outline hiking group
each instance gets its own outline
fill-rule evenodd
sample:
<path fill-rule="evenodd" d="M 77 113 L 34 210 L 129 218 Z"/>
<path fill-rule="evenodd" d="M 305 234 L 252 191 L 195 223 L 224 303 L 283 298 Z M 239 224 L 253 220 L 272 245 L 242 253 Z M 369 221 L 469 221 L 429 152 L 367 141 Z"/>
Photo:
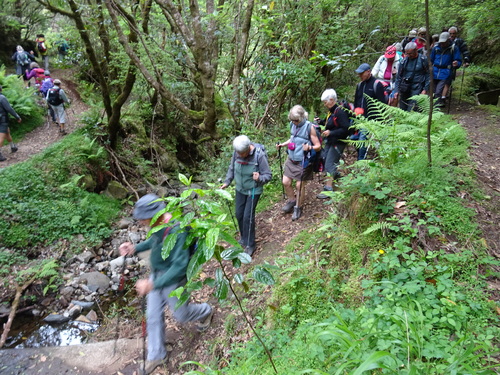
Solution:
<path fill-rule="evenodd" d="M 55 125 L 56 124 L 61 135 L 66 135 L 66 117 L 65 104 L 71 104 L 65 92 L 61 87 L 61 80 L 52 78 L 49 69 L 49 52 L 50 46 L 43 34 L 38 34 L 35 43 L 36 54 L 34 51 L 27 52 L 21 45 L 17 46 L 12 58 L 16 66 L 16 74 L 24 80 L 26 88 L 32 86 L 32 81 L 36 91 L 34 92 L 42 98 L 44 105 L 47 109 L 47 114 Z M 0 110 L 1 121 L 0 126 L 0 149 L 6 139 L 11 145 L 11 152 L 15 152 L 19 149 L 12 141 L 8 124 L 8 113 L 12 114 L 19 122 L 19 117 L 12 109 L 7 98 L 2 94 Z M 59 56 L 65 56 L 69 48 L 67 41 L 57 42 Z M 36 61 L 36 55 L 40 56 L 44 69 Z M 0 151 L 0 162 L 7 159 Z M 6 93 L 9 88 L 6 86 Z"/>
<path fill-rule="evenodd" d="M 312 180 L 314 173 L 323 170 L 327 175 L 323 191 L 316 198 L 325 199 L 331 195 L 326 192 L 333 191 L 333 184 L 340 176 L 338 167 L 348 139 L 367 140 L 368 133 L 362 129 L 353 134 L 350 128 L 353 116 L 363 116 L 369 119 L 377 119 L 377 112 L 372 110 L 367 97 L 409 111 L 418 109 L 411 96 L 428 93 L 429 87 L 428 57 L 433 66 L 432 73 L 437 83 L 436 93 L 437 105 L 443 105 L 447 99 L 456 69 L 464 63 L 471 63 L 465 42 L 457 37 L 457 28 L 451 28 L 437 36 L 429 57 L 424 46 L 429 42 L 425 28 L 416 30 L 412 30 L 402 42 L 388 46 L 372 68 L 369 63 L 362 63 L 355 71 L 360 80 L 356 87 L 354 103 L 339 102 L 336 91 L 330 87 L 322 92 L 321 100 L 328 113 L 323 120 L 317 116 L 314 122 L 309 122 L 306 110 L 300 105 L 292 106 L 288 115 L 290 136 L 286 141 L 276 144 L 280 160 L 281 179 L 287 200 L 281 209 L 284 214 L 292 213 L 291 220 L 295 221 L 301 218 L 306 194 L 305 188 L 307 181 Z M 167 360 L 164 311 L 167 306 L 173 311 L 173 317 L 181 323 L 195 322 L 198 332 L 209 328 L 214 312 L 213 308 L 207 303 L 196 304 L 187 302 L 176 309 L 178 298 L 170 295 L 172 291 L 187 284 L 186 273 L 190 258 L 187 244 L 188 230 L 174 222 L 163 201 L 155 194 L 147 194 L 138 200 L 134 207 L 133 216 L 142 225 L 154 228 L 152 235 L 147 240 L 137 244 L 126 242 L 119 246 L 120 255 L 124 257 L 150 250 L 151 277 L 136 281 L 137 295 L 146 297 L 147 357 L 143 364 L 143 374 L 150 374 Z M 272 177 L 265 148 L 262 144 L 253 142 L 244 134 L 233 139 L 233 151 L 224 183 L 219 188 L 226 189 L 234 179 L 236 187 L 235 207 L 239 233 L 239 243 L 247 254 L 252 255 L 256 249 L 255 232 L 255 210 L 265 185 Z M 58 120 L 61 133 L 65 134 L 65 120 L 64 103 L 70 103 L 58 79 L 52 80 L 48 71 L 48 58 L 46 49 L 45 54 L 41 53 L 44 62 L 43 79 L 39 81 L 41 95 L 47 100 L 53 121 Z M 13 58 L 18 66 L 17 73 L 27 80 L 39 77 L 41 70 L 37 65 L 29 66 L 34 57 L 19 45 Z M 5 139 L 10 142 L 12 152 L 17 151 L 17 146 L 12 142 L 7 121 L 9 113 L 21 122 L 20 118 L 2 94 L 0 86 L 0 147 Z M 167 258 L 162 257 L 163 244 L 170 235 L 175 235 L 175 243 Z M 366 146 L 360 142 L 357 158 L 362 161 L 367 155 Z M 282 170 L 281 151 L 284 147 L 288 154 Z M 0 153 L 0 161 L 5 159 Z"/>

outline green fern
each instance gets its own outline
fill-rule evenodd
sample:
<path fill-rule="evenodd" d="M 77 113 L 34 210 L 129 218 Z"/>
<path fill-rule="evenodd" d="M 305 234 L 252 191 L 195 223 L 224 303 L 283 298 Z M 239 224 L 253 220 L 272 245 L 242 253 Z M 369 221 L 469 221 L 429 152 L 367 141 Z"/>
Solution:
<path fill-rule="evenodd" d="M 387 222 L 383 221 L 382 222 L 378 222 L 373 224 L 369 227 L 361 234 L 366 235 L 379 230 L 383 233 L 389 229 L 391 224 Z"/>

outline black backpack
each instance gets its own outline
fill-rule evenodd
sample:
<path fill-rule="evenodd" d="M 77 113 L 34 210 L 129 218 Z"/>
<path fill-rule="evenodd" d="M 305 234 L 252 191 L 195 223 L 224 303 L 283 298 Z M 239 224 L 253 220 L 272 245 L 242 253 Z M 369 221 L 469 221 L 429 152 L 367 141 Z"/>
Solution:
<path fill-rule="evenodd" d="M 48 90 L 48 96 L 47 100 L 49 104 L 56 106 L 58 106 L 64 102 L 60 96 L 60 92 L 59 94 L 60 88 L 58 87 L 53 87 Z"/>
<path fill-rule="evenodd" d="M 311 126 L 315 129 L 317 137 L 321 145 L 320 151 L 314 151 L 313 149 L 308 152 L 307 159 L 309 159 L 309 163 L 312 163 L 313 167 L 313 172 L 317 173 L 318 172 L 322 172 L 324 169 L 325 160 L 324 159 L 324 152 L 322 144 L 323 140 L 321 136 L 321 129 L 319 125 L 315 123 L 310 122 Z M 310 129 L 308 133 L 310 135 Z M 312 139 L 311 142 L 312 145 Z"/>

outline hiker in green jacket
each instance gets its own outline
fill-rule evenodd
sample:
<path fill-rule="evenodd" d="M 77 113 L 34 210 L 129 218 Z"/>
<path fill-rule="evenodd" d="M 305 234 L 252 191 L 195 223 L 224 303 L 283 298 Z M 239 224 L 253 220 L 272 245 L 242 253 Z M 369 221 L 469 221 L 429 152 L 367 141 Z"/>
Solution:
<path fill-rule="evenodd" d="M 164 240 L 168 236 L 183 230 L 178 226 L 166 227 L 152 234 L 149 239 L 136 245 L 126 241 L 119 248 L 121 256 L 131 255 L 151 249 L 150 259 L 151 275 L 148 279 L 141 279 L 136 282 L 136 291 L 141 296 L 147 296 L 147 308 L 146 317 L 147 321 L 148 351 L 144 374 L 150 374 L 159 366 L 165 363 L 167 356 L 165 345 L 165 326 L 164 311 L 167 305 L 173 312 L 174 319 L 182 323 L 196 321 L 198 331 L 204 331 L 210 324 L 213 313 L 212 307 L 206 303 L 198 304 L 192 304 L 188 302 L 175 309 L 178 297 L 168 297 L 172 291 L 186 284 L 186 272 L 190 257 L 190 253 L 185 244 L 187 235 L 186 231 L 178 234 L 176 242 L 168 257 L 164 260 L 161 254 Z M 141 225 L 155 227 L 168 223 L 172 217 L 171 213 L 165 212 L 152 224 L 151 219 L 159 212 L 165 209 L 165 203 L 157 196 L 153 194 L 147 194 L 138 200 L 135 205 L 133 215 Z"/>

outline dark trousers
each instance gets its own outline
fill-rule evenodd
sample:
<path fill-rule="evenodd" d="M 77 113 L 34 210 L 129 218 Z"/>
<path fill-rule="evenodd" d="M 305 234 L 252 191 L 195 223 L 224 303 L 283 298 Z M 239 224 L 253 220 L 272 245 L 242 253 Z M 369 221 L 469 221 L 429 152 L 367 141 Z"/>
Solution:
<path fill-rule="evenodd" d="M 252 195 L 246 195 L 236 191 L 236 197 L 235 202 L 236 206 L 235 210 L 241 237 L 240 243 L 244 249 L 248 247 L 255 250 L 255 208 L 261 195 L 254 195 L 252 200 Z"/>

